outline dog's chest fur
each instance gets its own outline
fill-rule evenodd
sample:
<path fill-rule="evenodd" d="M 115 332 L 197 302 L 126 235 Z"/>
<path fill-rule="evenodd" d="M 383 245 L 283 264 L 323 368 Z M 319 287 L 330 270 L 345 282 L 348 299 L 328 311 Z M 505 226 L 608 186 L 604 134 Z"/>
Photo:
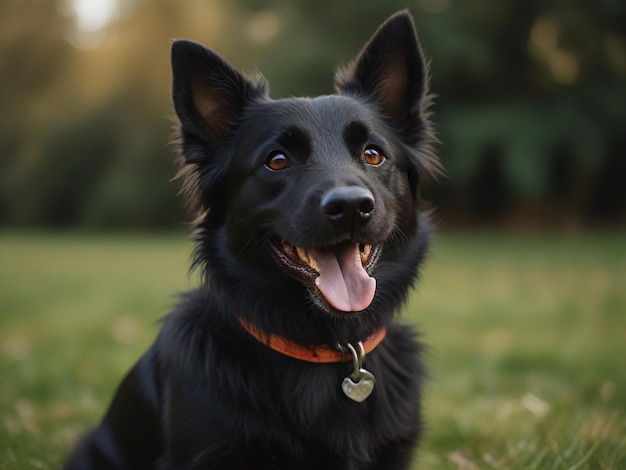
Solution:
<path fill-rule="evenodd" d="M 419 388 L 423 373 L 419 360 L 420 349 L 409 329 L 396 326 L 390 328 L 384 341 L 367 360 L 367 366 L 377 378 L 375 392 L 363 403 L 352 402 L 341 391 L 341 380 L 352 371 L 349 362 L 326 365 L 303 363 L 270 350 L 231 324 L 212 321 L 204 309 L 214 303 L 199 291 L 189 296 L 184 304 L 168 318 L 156 346 L 158 362 L 163 368 L 161 374 L 171 378 L 165 385 L 164 393 L 169 396 L 188 395 L 188 390 L 197 390 L 200 395 L 194 400 L 181 401 L 170 418 L 171 434 L 183 434 L 190 422 L 204 431 L 195 445 L 209 468 L 255 468 L 260 456 L 271 456 L 277 468 L 317 468 L 324 462 L 332 468 L 370 468 L 364 464 L 392 442 L 420 434 Z M 180 362 L 194 366 L 180 371 Z M 216 462 L 221 462 L 227 467 L 210 467 Z M 245 453 L 236 443 L 246 442 Z M 181 461 L 189 450 L 187 441 Z M 188 343 L 187 349 L 173 346 Z M 198 343 L 204 345 L 200 353 Z"/>

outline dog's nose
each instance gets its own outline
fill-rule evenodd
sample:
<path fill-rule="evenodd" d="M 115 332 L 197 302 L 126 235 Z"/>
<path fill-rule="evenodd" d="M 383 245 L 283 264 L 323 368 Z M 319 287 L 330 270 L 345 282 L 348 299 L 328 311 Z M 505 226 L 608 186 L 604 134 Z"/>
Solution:
<path fill-rule="evenodd" d="M 335 224 L 345 228 L 352 229 L 367 222 L 374 211 L 375 207 L 375 200 L 373 194 L 369 190 L 359 186 L 346 186 L 344 187 L 337 187 L 328 191 L 322 196 L 320 204 L 322 211 L 327 218 Z"/>

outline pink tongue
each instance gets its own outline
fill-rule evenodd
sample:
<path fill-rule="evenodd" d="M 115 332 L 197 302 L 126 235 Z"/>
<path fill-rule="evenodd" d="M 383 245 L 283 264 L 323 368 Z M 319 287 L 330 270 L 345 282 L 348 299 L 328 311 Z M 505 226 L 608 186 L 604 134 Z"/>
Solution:
<path fill-rule="evenodd" d="M 319 277 L 316 278 L 315 283 L 322 294 L 332 307 L 340 311 L 351 312 L 361 311 L 368 307 L 373 299 L 376 287 L 376 279 L 369 276 L 363 267 L 361 262 L 358 244 L 346 244 L 341 245 L 337 251 L 325 248 L 309 250 L 310 255 L 315 259 L 319 272 Z"/>

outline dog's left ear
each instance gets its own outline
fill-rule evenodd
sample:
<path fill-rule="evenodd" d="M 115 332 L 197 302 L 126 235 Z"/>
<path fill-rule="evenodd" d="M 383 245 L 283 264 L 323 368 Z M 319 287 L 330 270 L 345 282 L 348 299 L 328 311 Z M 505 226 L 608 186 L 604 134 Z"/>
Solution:
<path fill-rule="evenodd" d="M 428 103 L 428 75 L 427 66 L 417 36 L 413 21 L 408 11 L 402 11 L 392 16 L 382 24 L 351 65 L 337 72 L 335 79 L 336 88 L 341 94 L 359 97 L 374 101 L 402 134 L 406 143 L 416 145 L 421 138 L 420 134 L 425 121 L 424 113 Z"/>

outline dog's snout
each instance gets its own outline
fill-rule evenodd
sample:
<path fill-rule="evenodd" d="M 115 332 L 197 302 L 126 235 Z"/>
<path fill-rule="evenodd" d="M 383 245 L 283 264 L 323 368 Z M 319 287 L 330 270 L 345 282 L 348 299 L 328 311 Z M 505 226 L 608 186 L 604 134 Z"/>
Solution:
<path fill-rule="evenodd" d="M 346 186 L 334 188 L 328 191 L 322 196 L 320 204 L 323 213 L 333 223 L 344 227 L 350 229 L 357 227 L 367 222 L 375 210 L 375 200 L 373 194 L 367 189 L 360 186 Z"/>

